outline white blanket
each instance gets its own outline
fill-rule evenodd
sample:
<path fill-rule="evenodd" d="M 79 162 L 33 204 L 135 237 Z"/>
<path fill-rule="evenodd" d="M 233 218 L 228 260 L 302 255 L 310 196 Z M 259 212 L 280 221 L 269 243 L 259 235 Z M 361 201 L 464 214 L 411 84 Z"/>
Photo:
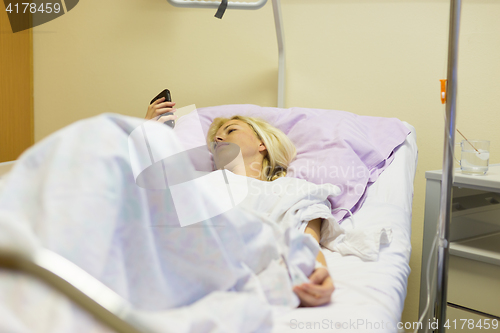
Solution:
<path fill-rule="evenodd" d="M 106 114 L 75 123 L 48 137 L 23 154 L 7 177 L 4 189 L 0 194 L 1 248 L 15 249 L 28 254 L 42 245 L 73 262 L 129 301 L 138 312 L 138 317 L 157 317 L 148 321 L 166 328 L 173 324 L 176 332 L 206 331 L 251 332 L 270 328 L 271 305 L 297 307 L 298 299 L 293 291 L 286 263 L 307 276 L 312 272 L 318 246 L 311 237 L 292 229 L 286 230 L 250 211 L 240 208 L 235 208 L 205 221 L 185 227 L 180 227 L 170 191 L 166 190 L 149 190 L 136 185 L 130 162 L 128 137 L 144 121 L 140 119 L 110 114 Z M 0 322 L 0 332 L 89 332 L 93 321 L 67 301 L 39 283 L 2 271 L 0 275 L 0 318 L 9 318 Z M 151 147 L 159 145 L 175 149 L 180 147 L 171 129 L 158 123 L 153 126 L 166 134 L 167 142 L 149 142 Z M 168 169 L 170 173 L 181 172 L 188 176 L 192 169 L 187 159 L 177 159 Z M 212 193 L 203 188 L 193 188 L 193 195 L 210 200 Z M 193 210 L 209 209 L 197 205 Z M 185 311 L 181 307 L 194 307 Z"/>
<path fill-rule="evenodd" d="M 105 114 L 70 125 L 43 140 L 23 154 L 7 178 L 4 189 L 0 194 L 0 248 L 15 248 L 28 254 L 42 246 L 58 253 L 79 266 L 130 302 L 137 311 L 138 320 L 146 318 L 147 325 L 177 332 L 265 332 L 271 328 L 271 306 L 297 307 L 299 301 L 292 291 L 291 275 L 302 280 L 312 272 L 318 246 L 312 238 L 297 231 L 296 227 L 315 217 L 329 218 L 326 197 L 335 193 L 335 186 L 324 185 L 316 196 L 311 197 L 311 187 L 300 196 L 274 196 L 278 201 L 248 199 L 237 207 L 224 211 L 225 207 L 214 195 L 215 188 L 200 185 L 183 192 L 164 185 L 162 189 L 151 189 L 151 182 L 164 181 L 161 172 L 137 185 L 138 171 L 144 171 L 146 158 L 130 147 L 130 136 L 143 125 L 144 120 L 113 114 Z M 0 318 L 9 318 L 0 322 L 0 331 L 31 332 L 88 332 L 97 325 L 90 317 L 50 289 L 25 277 L 3 271 L 0 276 Z M 149 140 L 147 146 L 153 170 L 166 172 L 169 179 L 194 179 L 195 171 L 187 158 L 181 155 L 173 159 L 158 158 L 155 152 L 162 151 L 173 155 L 182 149 L 172 130 L 163 124 L 147 122 L 164 140 Z M 329 241 L 344 232 L 333 219 L 326 228 L 335 232 Z M 193 220 L 182 228 L 181 211 Z M 189 200 L 203 204 L 187 206 L 178 204 Z M 211 216 L 194 224 L 193 218 Z M 259 202 L 273 206 L 256 208 Z M 295 181 L 283 179 L 274 184 Z"/>

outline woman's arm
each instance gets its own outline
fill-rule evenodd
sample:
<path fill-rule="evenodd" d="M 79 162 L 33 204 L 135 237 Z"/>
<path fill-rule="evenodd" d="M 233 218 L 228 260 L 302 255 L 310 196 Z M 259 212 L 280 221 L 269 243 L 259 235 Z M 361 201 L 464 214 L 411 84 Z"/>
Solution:
<path fill-rule="evenodd" d="M 321 218 L 316 218 L 318 219 L 311 220 L 308 224 L 305 230 L 305 233 L 312 235 L 315 240 L 319 243 L 320 240 L 322 220 Z M 322 252 L 320 251 L 317 256 L 316 260 L 326 267 L 326 261 L 324 256 Z"/>
<path fill-rule="evenodd" d="M 320 251 L 316 259 L 320 263 L 325 266 L 323 267 L 316 268 L 309 277 L 310 283 L 304 283 L 293 288 L 293 290 L 301 300 L 301 306 L 317 306 L 329 303 L 334 289 L 333 282 L 326 267 L 326 261 L 322 252 Z M 313 236 L 319 244 L 321 232 L 322 219 L 318 218 L 310 221 L 306 227 L 305 232 Z"/>

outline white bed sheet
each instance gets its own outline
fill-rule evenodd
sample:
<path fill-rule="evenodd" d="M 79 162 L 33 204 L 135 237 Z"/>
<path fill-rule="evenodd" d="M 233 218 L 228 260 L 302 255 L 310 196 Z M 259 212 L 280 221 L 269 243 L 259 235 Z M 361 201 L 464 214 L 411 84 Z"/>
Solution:
<path fill-rule="evenodd" d="M 300 308 L 292 310 L 276 310 L 274 318 L 275 324 L 273 332 L 398 332 L 398 323 L 400 322 L 407 290 L 407 283 L 410 270 L 409 263 L 411 251 L 411 218 L 413 194 L 413 185 L 418 155 L 415 130 L 410 124 L 404 123 L 411 131 L 404 144 L 396 151 L 393 162 L 368 189 L 367 198 L 361 209 L 351 218 L 345 219 L 341 225 L 347 229 L 377 226 L 382 227 L 391 227 L 393 231 L 392 243 L 381 248 L 379 260 L 375 262 L 363 262 L 360 258 L 353 256 L 343 256 L 338 253 L 323 249 L 329 269 L 336 288 L 332 296 L 332 302 L 325 306 L 314 308 Z"/>

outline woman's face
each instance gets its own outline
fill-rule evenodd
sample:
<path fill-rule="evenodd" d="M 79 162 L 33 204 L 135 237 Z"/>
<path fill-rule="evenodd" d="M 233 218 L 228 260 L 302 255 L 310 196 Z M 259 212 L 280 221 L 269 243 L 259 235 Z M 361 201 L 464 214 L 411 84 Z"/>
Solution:
<path fill-rule="evenodd" d="M 259 140 L 256 134 L 250 126 L 244 121 L 234 119 L 228 121 L 221 126 L 216 133 L 214 139 L 217 144 L 214 154 L 220 156 L 225 155 L 234 157 L 236 148 L 233 144 L 237 145 L 241 151 L 242 156 L 246 163 L 250 163 L 254 161 L 262 161 L 262 157 L 263 153 L 266 149 L 261 140 Z"/>

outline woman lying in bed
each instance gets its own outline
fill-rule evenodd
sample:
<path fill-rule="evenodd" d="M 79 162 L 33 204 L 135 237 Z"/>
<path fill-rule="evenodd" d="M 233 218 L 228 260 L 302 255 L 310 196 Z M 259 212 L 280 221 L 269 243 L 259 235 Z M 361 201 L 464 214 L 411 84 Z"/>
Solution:
<path fill-rule="evenodd" d="M 286 175 L 286 170 L 290 162 L 295 158 L 296 152 L 295 146 L 284 133 L 261 119 L 242 116 L 234 116 L 230 119 L 224 118 L 216 118 L 210 126 L 207 136 L 207 143 L 213 155 L 217 169 L 223 169 L 228 170 L 237 175 L 249 177 L 260 181 L 271 182 Z M 316 306 L 328 303 L 334 290 L 334 286 L 326 266 L 326 262 L 323 254 L 320 250 L 317 257 L 317 267 L 309 277 L 310 283 L 304 283 L 295 286 L 293 290 L 300 299 L 302 306 Z M 176 111 L 173 107 L 176 102 L 163 102 L 164 97 L 149 105 L 145 119 L 152 119 L 158 117 L 157 121 L 163 122 L 170 120 L 175 120 L 178 116 L 172 115 L 157 117 L 163 113 Z M 321 237 L 322 218 L 315 218 L 304 223 L 301 229 L 306 233 L 311 235 L 319 244 Z M 260 199 L 254 198 L 245 201 L 254 203 L 249 204 L 254 209 L 258 207 L 261 212 L 265 204 L 261 201 L 266 200 L 269 207 L 269 198 L 261 195 Z M 252 191 L 247 195 L 252 196 Z M 272 210 L 271 206 L 266 210 Z M 259 196 L 260 192 L 254 195 Z"/>

